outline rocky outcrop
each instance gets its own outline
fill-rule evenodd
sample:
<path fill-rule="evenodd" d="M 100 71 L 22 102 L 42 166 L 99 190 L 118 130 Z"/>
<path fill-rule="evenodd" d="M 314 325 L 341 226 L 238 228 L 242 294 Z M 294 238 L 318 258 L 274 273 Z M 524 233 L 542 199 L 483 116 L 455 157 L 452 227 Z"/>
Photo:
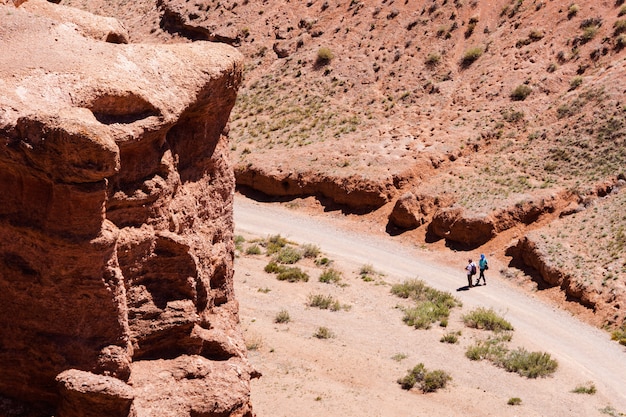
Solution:
<path fill-rule="evenodd" d="M 521 224 L 527 225 L 536 222 L 540 216 L 550 213 L 559 212 L 567 207 L 576 197 L 567 192 L 560 193 L 536 194 L 531 197 L 523 197 L 508 207 L 497 211 L 477 213 L 469 212 L 460 206 L 442 207 L 435 212 L 429 226 L 432 233 L 439 237 L 455 242 L 474 246 L 478 246 L 487 242 L 501 232 Z"/>
<path fill-rule="evenodd" d="M 314 195 L 326 198 L 338 205 L 344 206 L 357 211 L 366 211 L 378 208 L 390 201 L 395 187 L 390 179 L 388 183 L 366 179 L 358 175 L 340 178 L 310 173 L 301 173 L 295 174 L 277 172 L 273 173 L 267 172 L 262 169 L 255 169 L 248 167 L 244 169 L 235 168 L 237 185 L 248 187 L 272 197 L 298 197 Z"/>
<path fill-rule="evenodd" d="M 418 194 L 411 192 L 405 192 L 396 202 L 392 211 L 389 216 L 389 221 L 396 226 L 405 229 L 414 229 L 430 221 L 434 212 L 440 207 L 450 205 L 453 200 L 433 196 Z"/>
<path fill-rule="evenodd" d="M 229 46 L 202 42 L 182 45 L 123 45 L 123 30 L 114 29 L 115 36 L 104 35 L 102 20 L 38 1 L 15 8 L 12 4 L 1 5 L 0 46 L 0 171 L 0 315 L 0 400 L 23 410 L 22 415 L 92 416 L 182 416 L 189 415 L 252 416 L 249 395 L 250 368 L 238 322 L 238 308 L 233 292 L 232 198 L 235 180 L 227 157 L 226 125 L 241 80 L 242 56 Z M 172 369 L 186 369 L 182 376 Z"/>

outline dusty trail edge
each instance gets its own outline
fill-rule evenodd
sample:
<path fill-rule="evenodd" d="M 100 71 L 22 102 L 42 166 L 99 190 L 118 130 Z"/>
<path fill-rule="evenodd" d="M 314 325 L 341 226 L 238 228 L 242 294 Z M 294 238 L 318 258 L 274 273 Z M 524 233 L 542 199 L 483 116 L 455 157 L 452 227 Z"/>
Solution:
<path fill-rule="evenodd" d="M 318 245 L 326 253 L 337 259 L 359 264 L 371 264 L 375 269 L 410 278 L 418 276 L 434 288 L 450 292 L 461 299 L 465 306 L 472 308 L 479 306 L 491 307 L 498 311 L 506 311 L 506 317 L 520 333 L 524 333 L 561 363 L 568 363 L 593 379 L 598 387 L 613 400 L 613 405 L 620 410 L 626 409 L 626 348 L 610 340 L 610 334 L 581 322 L 568 313 L 561 310 L 529 295 L 497 276 L 498 265 L 492 265 L 489 283 L 478 291 L 455 291 L 466 284 L 462 269 L 467 256 L 461 252 L 451 260 L 455 265 L 438 264 L 429 259 L 428 253 L 417 248 L 399 244 L 389 237 L 365 234 L 347 230 L 337 220 L 297 212 L 278 205 L 259 203 L 236 194 L 234 204 L 235 232 L 243 232 L 261 236 L 279 234 L 299 243 L 312 243 Z"/>

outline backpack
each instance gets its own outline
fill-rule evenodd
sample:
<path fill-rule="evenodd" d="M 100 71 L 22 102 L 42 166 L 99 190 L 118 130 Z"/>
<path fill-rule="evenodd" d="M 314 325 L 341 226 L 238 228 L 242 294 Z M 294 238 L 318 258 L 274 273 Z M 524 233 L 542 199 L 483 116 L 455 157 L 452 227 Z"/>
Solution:
<path fill-rule="evenodd" d="M 470 273 L 471 275 L 475 275 L 477 271 L 476 270 L 476 265 L 474 264 L 471 265 Z"/>

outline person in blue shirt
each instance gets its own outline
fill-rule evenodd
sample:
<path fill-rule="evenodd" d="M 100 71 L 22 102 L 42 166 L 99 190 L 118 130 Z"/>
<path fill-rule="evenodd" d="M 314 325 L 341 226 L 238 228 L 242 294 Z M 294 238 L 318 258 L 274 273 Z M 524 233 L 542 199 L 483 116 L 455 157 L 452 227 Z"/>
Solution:
<path fill-rule="evenodd" d="M 480 259 L 478 263 L 480 273 L 475 285 L 479 285 L 481 278 L 482 278 L 484 285 L 486 285 L 486 281 L 484 273 L 485 270 L 488 269 L 488 263 L 487 259 L 484 254 L 480 254 Z"/>

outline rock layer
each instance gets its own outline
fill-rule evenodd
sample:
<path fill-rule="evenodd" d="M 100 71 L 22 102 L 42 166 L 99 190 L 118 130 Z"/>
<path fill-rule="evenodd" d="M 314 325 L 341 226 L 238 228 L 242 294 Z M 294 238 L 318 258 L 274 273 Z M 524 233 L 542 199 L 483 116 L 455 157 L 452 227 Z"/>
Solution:
<path fill-rule="evenodd" d="M 221 415 L 252 416 L 249 400 L 250 369 L 238 323 L 238 308 L 233 293 L 232 197 L 235 180 L 227 156 L 227 121 L 242 77 L 242 57 L 231 46 L 203 42 L 181 45 L 125 45 L 123 30 L 112 29 L 110 37 L 100 28 L 120 28 L 107 20 L 37 1 L 17 8 L 11 2 L 0 6 L 3 22 L 0 26 L 0 186 L 0 330 L 0 395 L 6 404 L 30 405 L 31 415 L 160 415 L 159 409 L 177 408 L 177 415 L 214 415 L 207 411 L 193 411 L 206 400 Z M 153 380 L 149 392 L 141 388 L 145 378 L 133 377 L 138 366 L 144 373 L 169 368 L 190 355 L 215 372 L 196 375 L 198 385 L 191 396 L 169 397 L 158 392 L 176 390 L 176 382 Z M 221 370 L 226 362 L 237 369 L 235 376 Z M 94 404 L 112 411 L 94 414 Z M 143 404 L 136 412 L 132 402 Z"/>

